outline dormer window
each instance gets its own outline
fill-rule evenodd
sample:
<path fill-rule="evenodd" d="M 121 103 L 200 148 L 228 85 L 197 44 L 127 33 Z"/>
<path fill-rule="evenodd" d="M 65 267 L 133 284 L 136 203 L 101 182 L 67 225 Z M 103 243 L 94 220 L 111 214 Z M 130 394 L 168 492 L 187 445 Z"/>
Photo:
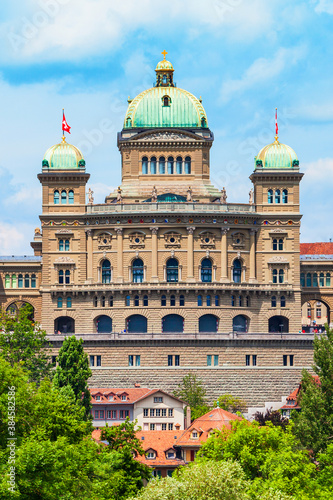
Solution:
<path fill-rule="evenodd" d="M 122 401 L 126 401 L 127 397 L 126 399 L 126 395 L 122 395 L 121 398 Z"/>
<path fill-rule="evenodd" d="M 154 459 L 156 457 L 156 453 L 154 451 L 150 451 L 146 454 L 146 458 L 149 459 Z"/>
<path fill-rule="evenodd" d="M 175 458 L 175 452 L 171 450 L 167 452 L 167 457 L 168 459 L 172 459 Z"/>
<path fill-rule="evenodd" d="M 171 100 L 169 96 L 164 96 L 163 99 L 163 106 L 165 107 L 169 107 L 171 102 Z"/>
<path fill-rule="evenodd" d="M 96 395 L 95 398 L 96 401 L 100 401 L 101 399 L 100 395 Z"/>
<path fill-rule="evenodd" d="M 194 439 L 198 439 L 198 435 L 197 431 L 192 431 L 192 433 L 191 437 Z"/>

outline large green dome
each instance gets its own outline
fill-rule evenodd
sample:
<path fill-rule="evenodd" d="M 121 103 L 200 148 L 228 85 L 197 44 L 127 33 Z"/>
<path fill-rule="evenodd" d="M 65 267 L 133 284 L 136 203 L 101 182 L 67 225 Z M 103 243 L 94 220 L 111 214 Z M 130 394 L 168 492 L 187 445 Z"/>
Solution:
<path fill-rule="evenodd" d="M 200 101 L 188 91 L 175 87 L 156 86 L 141 93 L 134 100 L 130 102 L 125 119 L 124 128 L 128 129 L 133 128 L 162 128 L 166 127 L 185 128 L 207 128 L 208 125 L 206 113 Z M 168 98 L 168 105 L 165 105 L 165 98 Z"/>
<path fill-rule="evenodd" d="M 258 154 L 255 158 L 255 169 L 284 169 L 299 168 L 299 163 L 298 158 L 295 152 L 292 148 L 287 145 L 280 143 L 277 137 L 274 142 L 262 148 Z"/>
<path fill-rule="evenodd" d="M 62 170 L 66 169 L 73 170 L 85 167 L 85 162 L 82 154 L 80 150 L 74 146 L 67 143 L 63 138 L 62 142 L 51 147 L 47 150 L 44 156 L 42 164 L 44 168 L 49 168 L 57 170 Z"/>

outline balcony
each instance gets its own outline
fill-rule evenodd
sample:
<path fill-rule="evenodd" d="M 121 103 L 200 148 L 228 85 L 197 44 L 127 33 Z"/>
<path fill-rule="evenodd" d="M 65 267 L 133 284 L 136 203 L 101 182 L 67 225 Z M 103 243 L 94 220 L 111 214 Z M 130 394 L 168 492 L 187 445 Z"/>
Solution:
<path fill-rule="evenodd" d="M 184 203 L 146 203 L 124 204 L 111 204 L 87 205 L 87 214 L 97 215 L 106 214 L 127 214 L 150 213 L 156 214 L 159 213 L 192 213 L 200 215 L 204 213 L 211 214 L 251 214 L 255 213 L 255 205 L 245 204 L 237 204 L 203 203 L 194 203 L 190 202 Z"/>

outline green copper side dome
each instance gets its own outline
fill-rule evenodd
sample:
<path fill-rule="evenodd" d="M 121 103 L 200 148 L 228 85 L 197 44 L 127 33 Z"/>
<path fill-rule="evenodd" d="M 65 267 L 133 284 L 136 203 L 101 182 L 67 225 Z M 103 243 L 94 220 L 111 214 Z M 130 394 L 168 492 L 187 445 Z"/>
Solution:
<path fill-rule="evenodd" d="M 299 169 L 299 161 L 297 156 L 295 152 L 292 148 L 287 145 L 283 144 L 279 142 L 276 135 L 275 141 L 267 146 L 263 147 L 255 158 L 255 170 L 262 169 Z"/>
<path fill-rule="evenodd" d="M 162 128 L 166 127 L 185 128 L 208 128 L 207 115 L 200 101 L 188 91 L 175 87 L 156 86 L 141 93 L 134 100 L 130 102 L 126 115 L 124 125 L 124 129 L 135 128 Z"/>
<path fill-rule="evenodd" d="M 51 147 L 47 150 L 44 156 L 42 164 L 43 168 L 47 168 L 57 170 L 74 170 L 85 167 L 85 162 L 82 154 L 79 149 L 72 145 L 67 143 L 64 138 L 62 142 Z"/>

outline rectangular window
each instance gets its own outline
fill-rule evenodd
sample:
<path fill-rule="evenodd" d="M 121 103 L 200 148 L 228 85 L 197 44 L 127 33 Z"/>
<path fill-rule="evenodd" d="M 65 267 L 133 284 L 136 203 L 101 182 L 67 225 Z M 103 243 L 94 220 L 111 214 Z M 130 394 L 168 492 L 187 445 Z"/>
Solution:
<path fill-rule="evenodd" d="M 173 408 L 169 408 L 168 411 L 168 415 L 169 417 L 173 417 Z"/>
<path fill-rule="evenodd" d="M 125 418 L 129 417 L 129 410 L 120 410 L 120 419 L 125 419 Z"/>
<path fill-rule="evenodd" d="M 246 355 L 246 366 L 250 366 L 250 355 Z"/>
<path fill-rule="evenodd" d="M 90 355 L 89 359 L 90 357 L 90 366 L 92 367 L 94 366 L 95 356 L 91 355 Z"/>
<path fill-rule="evenodd" d="M 252 366 L 256 366 L 257 364 L 257 355 L 253 355 L 252 358 Z"/>
<path fill-rule="evenodd" d="M 102 356 L 98 355 L 96 357 L 96 366 L 101 366 L 101 357 Z"/>
<path fill-rule="evenodd" d="M 316 309 L 316 314 L 317 318 L 321 318 L 321 307 L 320 307 Z"/>
<path fill-rule="evenodd" d="M 155 411 L 156 413 L 156 417 L 160 417 L 161 411 L 160 409 L 156 409 Z"/>
<path fill-rule="evenodd" d="M 154 409 L 150 409 L 150 417 L 154 417 L 155 415 L 155 410 Z"/>
<path fill-rule="evenodd" d="M 163 397 L 154 397 L 154 403 L 162 403 L 163 401 Z"/>
<path fill-rule="evenodd" d="M 140 366 L 140 355 L 137 355 L 135 361 L 135 366 Z"/>
<path fill-rule="evenodd" d="M 100 410 L 100 417 L 101 419 L 104 418 L 104 410 Z"/>
<path fill-rule="evenodd" d="M 112 410 L 107 410 L 106 413 L 106 417 L 107 419 L 111 419 L 112 412 L 110 411 Z"/>
<path fill-rule="evenodd" d="M 287 366 L 288 364 L 288 357 L 287 355 L 283 355 L 283 366 Z"/>
<path fill-rule="evenodd" d="M 173 471 L 174 470 L 167 470 L 167 475 L 168 477 L 172 477 Z"/>
<path fill-rule="evenodd" d="M 179 355 L 175 355 L 175 366 L 180 366 L 180 357 Z"/>
<path fill-rule="evenodd" d="M 207 366 L 211 366 L 212 362 L 212 357 L 211 355 L 207 355 Z"/>
<path fill-rule="evenodd" d="M 56 357 L 54 354 L 52 357 L 52 364 L 54 364 L 55 366 L 56 362 Z"/>
<path fill-rule="evenodd" d="M 214 366 L 218 366 L 219 364 L 219 357 L 218 355 L 214 355 Z"/>
<path fill-rule="evenodd" d="M 133 366 L 134 361 L 134 357 L 133 355 L 129 355 L 128 358 L 128 362 L 129 366 Z"/>
<path fill-rule="evenodd" d="M 99 418 L 99 410 L 95 410 L 94 412 L 94 416 L 96 420 L 97 419 Z"/>
<path fill-rule="evenodd" d="M 166 423 L 162 423 L 162 431 L 168 430 L 167 429 L 167 424 Z"/>
<path fill-rule="evenodd" d="M 156 424 L 152 423 L 150 425 L 150 430 L 153 431 L 155 430 L 155 425 Z"/>
<path fill-rule="evenodd" d="M 168 426 L 168 430 L 173 430 L 173 423 L 169 423 Z"/>
<path fill-rule="evenodd" d="M 111 417 L 113 419 L 117 419 L 117 410 L 112 410 Z"/>
<path fill-rule="evenodd" d="M 162 409 L 162 417 L 166 417 L 166 409 Z"/>
<path fill-rule="evenodd" d="M 144 417 L 148 417 L 149 415 L 149 409 L 148 408 L 144 408 L 143 411 L 143 415 Z"/>
<path fill-rule="evenodd" d="M 293 366 L 294 364 L 294 355 L 290 355 L 289 360 L 290 358 L 290 366 Z"/>
<path fill-rule="evenodd" d="M 172 355 L 168 355 L 168 366 L 173 366 L 173 357 Z"/>

